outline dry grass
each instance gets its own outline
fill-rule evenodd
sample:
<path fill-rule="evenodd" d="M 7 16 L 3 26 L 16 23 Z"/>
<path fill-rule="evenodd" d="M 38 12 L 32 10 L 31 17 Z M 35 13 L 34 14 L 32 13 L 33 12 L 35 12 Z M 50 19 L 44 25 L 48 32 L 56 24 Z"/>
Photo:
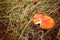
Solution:
<path fill-rule="evenodd" d="M 60 0 L 39 0 L 35 1 L 29 0 L 31 1 L 27 0 L 7 0 L 3 1 L 5 0 L 0 0 L 0 40 L 60 40 Z M 56 24 L 55 28 L 53 28 L 48 30 L 42 29 L 33 24 L 32 19 L 33 15 L 37 13 L 46 13 L 46 14 L 51 16 L 55 19 L 56 23 Z"/>

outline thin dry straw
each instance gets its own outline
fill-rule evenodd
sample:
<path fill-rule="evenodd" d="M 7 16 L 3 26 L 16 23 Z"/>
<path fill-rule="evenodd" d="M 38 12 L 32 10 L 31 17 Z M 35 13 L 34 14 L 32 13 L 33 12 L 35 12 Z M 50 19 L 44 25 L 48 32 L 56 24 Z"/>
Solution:
<path fill-rule="evenodd" d="M 60 3 L 60 0 L 52 6 L 47 12 L 48 12 L 53 8 Z"/>
<path fill-rule="evenodd" d="M 60 7 L 59 5 L 59 7 L 49 13 L 49 15 L 54 12 L 58 10 Z"/>
<path fill-rule="evenodd" d="M 28 27 L 29 23 L 30 24 L 32 20 L 32 18 L 25 26 L 21 33 L 19 37 L 19 40 L 20 40 L 21 37 L 24 32 Z"/>

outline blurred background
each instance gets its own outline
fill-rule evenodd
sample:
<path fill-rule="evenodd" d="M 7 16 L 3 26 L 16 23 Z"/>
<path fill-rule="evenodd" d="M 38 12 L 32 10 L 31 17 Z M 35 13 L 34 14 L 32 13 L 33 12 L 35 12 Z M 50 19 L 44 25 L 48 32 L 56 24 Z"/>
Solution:
<path fill-rule="evenodd" d="M 60 40 L 60 0 L 0 0 L 0 40 Z M 40 29 L 42 28 L 36 26 L 32 21 L 32 19 L 35 13 L 36 15 L 37 13 L 41 13 L 46 14 L 54 18 L 56 22 L 56 24 L 54 28 L 48 30 L 44 29 Z"/>

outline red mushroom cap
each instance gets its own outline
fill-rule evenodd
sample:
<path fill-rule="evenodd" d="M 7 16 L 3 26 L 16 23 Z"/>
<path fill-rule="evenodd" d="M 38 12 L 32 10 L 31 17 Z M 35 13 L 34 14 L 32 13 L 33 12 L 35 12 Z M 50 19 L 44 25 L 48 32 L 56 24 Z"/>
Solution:
<path fill-rule="evenodd" d="M 34 25 L 35 24 L 41 23 L 40 24 L 40 28 L 46 29 L 50 29 L 54 27 L 55 25 L 55 20 L 51 17 L 47 15 L 43 14 L 35 14 L 33 18 Z"/>

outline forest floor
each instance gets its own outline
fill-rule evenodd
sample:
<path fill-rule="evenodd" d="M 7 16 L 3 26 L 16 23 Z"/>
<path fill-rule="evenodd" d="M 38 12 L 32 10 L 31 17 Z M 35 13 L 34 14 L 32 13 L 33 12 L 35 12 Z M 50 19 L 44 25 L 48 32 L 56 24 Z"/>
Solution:
<path fill-rule="evenodd" d="M 60 0 L 0 0 L 0 40 L 60 40 Z M 46 14 L 54 18 L 56 22 L 56 24 L 54 28 L 48 30 L 44 29 L 41 28 L 37 26 L 32 22 L 32 19 L 35 13 L 36 15 L 37 13 L 41 13 Z"/>

